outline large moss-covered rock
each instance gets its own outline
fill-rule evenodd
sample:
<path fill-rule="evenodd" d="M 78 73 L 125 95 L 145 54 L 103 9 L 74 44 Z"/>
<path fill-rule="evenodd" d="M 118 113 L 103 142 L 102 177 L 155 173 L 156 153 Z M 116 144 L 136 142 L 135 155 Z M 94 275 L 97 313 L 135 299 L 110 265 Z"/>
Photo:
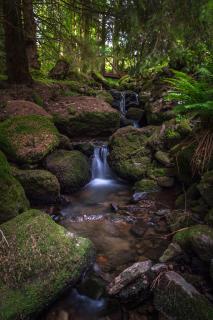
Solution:
<path fill-rule="evenodd" d="M 134 128 L 129 126 L 129 127 L 122 128 L 112 135 L 109 142 L 110 155 L 109 156 L 109 161 L 112 167 L 119 176 L 125 179 L 135 180 L 139 180 L 146 176 L 148 170 L 151 164 L 150 154 L 150 150 L 146 146 L 147 137 L 145 135 L 142 130 Z"/>
<path fill-rule="evenodd" d="M 23 187 L 28 198 L 31 202 L 42 203 L 51 204 L 49 203 L 54 203 L 59 199 L 60 193 L 60 185 L 58 179 L 50 172 L 46 170 L 21 170 L 14 168 L 13 170 L 13 174 L 19 181 Z"/>
<path fill-rule="evenodd" d="M 46 158 L 46 165 L 47 169 L 55 175 L 58 179 L 61 186 L 62 191 L 66 193 L 72 192 L 77 190 L 84 186 L 88 182 L 90 178 L 90 169 L 89 164 L 86 157 L 80 152 L 76 150 L 76 151 L 57 150 Z"/>
<path fill-rule="evenodd" d="M 29 204 L 22 186 L 11 174 L 9 165 L 5 157 L 0 150 L 0 223 L 8 220 L 14 217 L 24 211 L 28 209 Z"/>
<path fill-rule="evenodd" d="M 130 108 L 129 108 L 126 114 L 126 117 L 129 119 L 131 119 L 136 121 L 140 121 L 142 118 L 144 114 L 144 110 L 143 110 L 139 108 L 132 107 Z"/>
<path fill-rule="evenodd" d="M 134 186 L 134 190 L 138 192 L 138 191 L 143 192 L 154 192 L 158 190 L 159 189 L 156 181 L 155 180 L 147 179 L 143 179 L 141 180 L 136 182 Z"/>
<path fill-rule="evenodd" d="M 37 115 L 33 115 L 29 116 L 17 116 L 10 119 L 6 120 L 0 124 L 0 147 L 12 161 L 16 161 L 22 163 L 34 163 L 39 161 L 42 159 L 59 144 L 58 132 L 54 125 L 50 119 L 46 117 Z"/>
<path fill-rule="evenodd" d="M 54 117 L 54 122 L 61 132 L 66 134 L 70 137 L 77 137 L 82 136 L 86 137 L 101 136 L 106 136 L 111 134 L 119 128 L 120 123 L 120 119 L 119 112 L 112 108 L 109 104 L 102 100 L 92 97 L 80 96 L 78 97 L 70 97 L 49 106 L 48 109 Z"/>
<path fill-rule="evenodd" d="M 45 116 L 51 118 L 51 114 L 50 116 L 43 108 L 36 104 L 30 101 L 20 100 L 11 100 L 7 102 L 4 107 L 0 108 L 0 120 L 4 120 L 10 117 L 18 116 L 31 115 L 38 115 Z"/>
<path fill-rule="evenodd" d="M 58 294 L 70 284 L 78 280 L 82 272 L 91 262 L 93 255 L 93 249 L 90 241 L 86 239 L 76 237 L 54 222 L 48 215 L 36 210 L 29 210 L 6 223 L 0 226 L 6 240 L 2 241 L 0 249 L 0 318 L 6 320 L 15 320 L 29 318 L 30 315 L 38 312 L 54 299 L 56 298 Z"/>
<path fill-rule="evenodd" d="M 213 255 L 213 229 L 210 227 L 206 225 L 196 225 L 178 232 L 176 234 L 173 239 L 176 242 L 180 245 L 183 249 L 190 250 L 197 254 L 201 260 L 208 262 L 212 259 Z"/>
<path fill-rule="evenodd" d="M 189 283 L 180 275 L 173 271 L 170 271 L 163 274 L 159 279 L 154 290 L 154 303 L 155 307 L 169 319 L 184 320 L 209 320 L 213 318 L 213 307 L 211 303 L 202 295 Z"/>
<path fill-rule="evenodd" d="M 213 170 L 210 171 L 205 173 L 202 178 L 200 184 L 197 186 L 203 198 L 210 207 L 213 207 Z"/>

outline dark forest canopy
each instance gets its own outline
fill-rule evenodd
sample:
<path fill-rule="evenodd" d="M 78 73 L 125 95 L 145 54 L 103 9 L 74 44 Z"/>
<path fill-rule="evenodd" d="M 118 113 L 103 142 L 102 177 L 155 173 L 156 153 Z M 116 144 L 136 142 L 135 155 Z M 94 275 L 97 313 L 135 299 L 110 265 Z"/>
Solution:
<path fill-rule="evenodd" d="M 212 49 L 211 35 L 213 30 L 213 0 L 207 0 L 149 0 L 63 0 L 1 0 L 2 5 L 1 42 L 1 58 L 7 57 L 7 59 L 1 59 L 1 73 L 5 72 L 5 61 L 7 61 L 7 67 L 9 78 L 17 77 L 16 73 L 21 77 L 29 81 L 28 71 L 27 60 L 30 68 L 40 68 L 45 73 L 53 66 L 58 59 L 63 58 L 70 62 L 73 67 L 84 72 L 95 70 L 102 71 L 106 69 L 117 71 L 126 71 L 134 74 L 143 72 L 147 68 L 165 65 L 169 62 L 172 67 L 179 69 L 183 67 L 188 71 L 208 60 Z M 15 69 L 12 76 L 10 76 L 10 68 Z M 25 74 L 20 76 L 20 67 Z"/>

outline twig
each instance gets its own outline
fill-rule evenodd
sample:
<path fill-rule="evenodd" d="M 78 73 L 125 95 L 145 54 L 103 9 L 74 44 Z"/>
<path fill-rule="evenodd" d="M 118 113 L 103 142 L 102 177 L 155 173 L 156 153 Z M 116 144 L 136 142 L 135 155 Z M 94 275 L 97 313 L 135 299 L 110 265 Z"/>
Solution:
<path fill-rule="evenodd" d="M 8 247 L 9 247 L 9 244 L 2 230 L 0 228 L 0 233 L 2 238 L 0 243 L 3 243 L 5 241 Z"/>

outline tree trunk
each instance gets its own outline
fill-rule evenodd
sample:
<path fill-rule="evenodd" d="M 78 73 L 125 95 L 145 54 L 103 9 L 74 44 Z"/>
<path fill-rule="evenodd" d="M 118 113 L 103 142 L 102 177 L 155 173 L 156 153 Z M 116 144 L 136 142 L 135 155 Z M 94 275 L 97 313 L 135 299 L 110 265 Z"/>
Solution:
<path fill-rule="evenodd" d="M 32 0 L 22 0 L 22 6 L 24 25 L 24 33 L 26 50 L 28 59 L 29 67 L 36 69 L 40 69 L 40 64 L 38 58 L 37 46 L 36 41 L 36 25 L 34 17 L 33 6 Z"/>
<path fill-rule="evenodd" d="M 30 75 L 29 70 L 24 39 L 22 22 L 21 15 L 21 0 L 3 0 L 3 19 L 5 38 L 6 63 L 7 67 L 8 81 L 11 83 L 24 83 L 28 84 L 32 82 L 32 79 Z"/>
<path fill-rule="evenodd" d="M 101 37 L 101 42 L 102 56 L 102 60 L 101 71 L 103 75 L 105 73 L 106 65 L 106 52 L 105 54 L 106 46 L 106 17 L 104 13 L 102 16 L 102 20 Z"/>

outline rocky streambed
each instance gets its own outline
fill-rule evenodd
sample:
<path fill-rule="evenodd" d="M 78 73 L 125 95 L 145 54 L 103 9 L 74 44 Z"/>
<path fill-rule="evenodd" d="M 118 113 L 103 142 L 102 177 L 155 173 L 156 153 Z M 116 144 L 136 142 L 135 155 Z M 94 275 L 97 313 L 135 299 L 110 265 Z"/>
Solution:
<path fill-rule="evenodd" d="M 73 319 L 184 319 L 212 319 L 212 270 L 213 248 L 212 215 L 212 162 L 210 158 L 209 171 L 201 176 L 192 176 L 190 164 L 195 142 L 181 144 L 193 136 L 195 123 L 185 119 L 176 119 L 169 105 L 163 103 L 163 92 L 153 100 L 153 94 L 138 90 L 138 96 L 129 92 L 125 96 L 112 91 L 112 107 L 101 98 L 87 97 L 60 98 L 43 109 L 30 102 L 14 101 L 8 103 L 1 109 L 0 136 L 0 224 L 1 236 L 0 259 L 1 263 L 0 276 L 0 315 L 3 320 L 30 318 L 39 315 L 38 319 L 68 320 Z M 61 299 L 44 313 L 39 314 L 67 289 Z M 136 129 L 134 120 L 144 127 Z M 122 104 L 129 102 L 128 108 Z"/>

